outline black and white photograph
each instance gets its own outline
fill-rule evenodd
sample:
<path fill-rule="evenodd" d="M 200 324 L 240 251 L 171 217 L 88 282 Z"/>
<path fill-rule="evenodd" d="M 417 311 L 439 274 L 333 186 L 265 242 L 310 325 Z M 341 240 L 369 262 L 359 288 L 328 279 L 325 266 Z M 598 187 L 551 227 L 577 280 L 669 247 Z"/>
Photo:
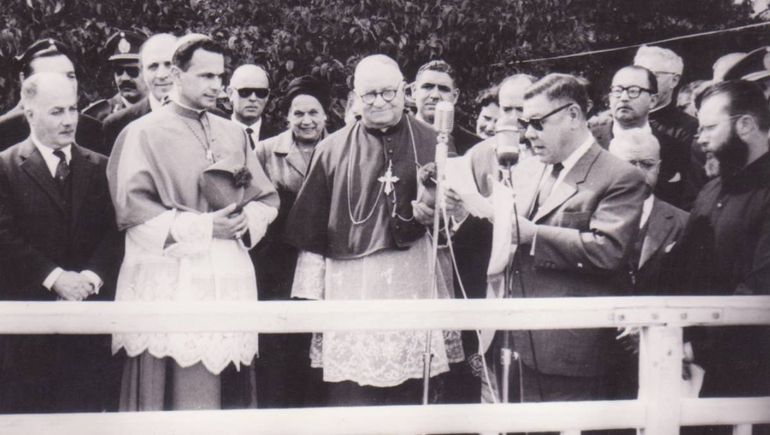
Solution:
<path fill-rule="evenodd" d="M 502 434 L 608 435 L 770 435 L 770 0 L 0 0 L 0 435 L 168 435 L 185 434 L 336 435 Z"/>

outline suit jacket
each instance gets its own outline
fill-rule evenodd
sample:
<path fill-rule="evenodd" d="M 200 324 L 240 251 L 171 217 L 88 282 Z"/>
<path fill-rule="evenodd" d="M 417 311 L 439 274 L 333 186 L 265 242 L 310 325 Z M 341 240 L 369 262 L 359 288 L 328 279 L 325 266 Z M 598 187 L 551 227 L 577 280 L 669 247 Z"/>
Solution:
<path fill-rule="evenodd" d="M 22 109 L 18 106 L 3 114 L 0 118 L 0 151 L 4 150 L 26 139 L 30 136 L 30 129 Z M 101 122 L 87 115 L 80 114 L 78 118 L 78 123 L 76 131 L 76 142 L 87 149 L 103 154 L 105 154 L 104 142 Z"/>
<path fill-rule="evenodd" d="M 664 276 L 664 266 L 669 260 L 671 251 L 683 234 L 689 214 L 655 197 L 644 234 L 639 235 L 644 237 L 640 252 L 635 252 L 630 258 L 634 261 L 638 258 L 638 263 L 629 265 L 629 272 L 634 295 L 661 295 L 670 294 L 672 283 L 671 276 Z"/>
<path fill-rule="evenodd" d="M 103 128 L 105 148 L 105 155 L 109 156 L 114 146 L 115 141 L 122 130 L 130 123 L 151 111 L 150 100 L 146 97 L 135 104 L 127 108 L 118 111 L 106 117 L 103 122 Z"/>
<path fill-rule="evenodd" d="M 648 188 L 640 171 L 594 144 L 556 186 L 532 219 L 538 226 L 533 250 L 531 245 L 519 246 L 512 267 L 522 275 L 523 280 L 511 279 L 513 297 L 575 297 L 616 295 L 619 291 L 612 279 L 625 273 L 624 264 L 631 245 L 638 232 L 643 200 L 648 195 Z M 531 343 L 527 331 L 516 331 L 512 333 L 515 348 L 521 355 L 525 364 L 542 373 L 567 376 L 597 376 L 605 374 L 608 368 L 606 358 L 613 337 L 610 330 L 552 330 L 531 332 Z M 519 213 L 527 217 L 533 209 L 540 182 L 548 167 L 536 158 L 523 160 L 514 170 L 513 183 Z"/>
<path fill-rule="evenodd" d="M 117 232 L 106 179 L 106 157 L 74 145 L 70 164 L 72 193 L 68 203 L 61 194 L 42 157 L 31 141 L 27 140 L 0 153 L 0 270 L 5 278 L 0 287 L 0 296 L 5 300 L 56 301 L 57 294 L 42 287 L 42 282 L 55 267 L 76 271 L 88 269 L 98 274 L 105 283 L 99 294 L 88 299 L 112 300 L 117 270 L 122 252 L 122 242 Z M 117 372 L 109 372 L 110 356 L 108 336 L 85 336 L 29 335 L 7 337 L 0 365 L 0 411 L 7 412 L 97 411 L 111 408 L 106 402 L 115 398 L 116 390 L 109 390 L 110 385 L 116 387 Z"/>
<path fill-rule="evenodd" d="M 679 129 L 672 130 L 664 128 L 660 123 L 656 123 L 650 120 L 650 128 L 660 144 L 660 154 L 661 162 L 659 180 L 655 188 L 654 193 L 663 200 L 675 206 L 688 211 L 697 194 L 707 180 L 704 167 L 705 159 L 699 145 L 695 144 L 694 131 L 688 135 L 685 130 L 689 131 L 690 123 Z M 612 128 L 614 123 L 611 118 L 607 121 L 591 124 L 591 130 L 599 145 L 606 149 L 613 138 Z M 692 118 L 685 114 L 686 118 Z"/>

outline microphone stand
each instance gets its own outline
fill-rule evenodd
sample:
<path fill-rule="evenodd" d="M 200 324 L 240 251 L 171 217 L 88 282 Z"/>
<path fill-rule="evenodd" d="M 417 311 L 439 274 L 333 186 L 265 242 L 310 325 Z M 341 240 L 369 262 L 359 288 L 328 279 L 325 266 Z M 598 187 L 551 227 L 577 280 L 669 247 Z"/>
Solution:
<path fill-rule="evenodd" d="M 432 287 L 432 298 L 437 300 L 438 294 L 438 251 L 440 231 L 440 217 L 445 207 L 444 193 L 445 187 L 445 174 L 446 158 L 448 150 L 448 134 L 444 132 L 439 132 L 436 148 L 435 160 L 436 168 L 436 192 L 435 207 L 433 221 L 433 229 L 432 252 L 430 272 Z M 426 406 L 429 402 L 430 374 L 432 358 L 431 344 L 432 340 L 432 330 L 428 329 L 426 333 L 425 351 L 423 357 L 424 368 L 423 373 L 423 391 L 422 404 Z"/>

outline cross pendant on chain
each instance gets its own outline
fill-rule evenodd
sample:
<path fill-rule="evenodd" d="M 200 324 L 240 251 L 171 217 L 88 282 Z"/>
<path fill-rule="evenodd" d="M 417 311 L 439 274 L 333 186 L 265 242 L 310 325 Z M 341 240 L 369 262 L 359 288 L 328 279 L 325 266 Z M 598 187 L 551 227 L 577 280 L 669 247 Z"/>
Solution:
<path fill-rule="evenodd" d="M 388 168 L 384 175 L 378 178 L 378 181 L 384 184 L 384 194 L 389 195 L 394 189 L 394 184 L 399 181 L 399 177 L 393 175 L 392 170 L 392 160 L 389 160 Z"/>

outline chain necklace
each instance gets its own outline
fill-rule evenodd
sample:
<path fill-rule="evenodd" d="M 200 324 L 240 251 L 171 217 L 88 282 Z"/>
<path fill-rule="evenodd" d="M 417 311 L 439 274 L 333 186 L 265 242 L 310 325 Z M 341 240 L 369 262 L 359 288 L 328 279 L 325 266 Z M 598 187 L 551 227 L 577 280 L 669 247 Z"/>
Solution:
<path fill-rule="evenodd" d="M 203 148 L 205 152 L 205 157 L 210 163 L 214 163 L 214 157 L 210 145 L 209 141 L 202 139 L 192 126 L 188 123 L 184 116 L 180 116 L 182 122 L 188 129 L 193 135 L 199 143 Z M 206 135 L 206 131 L 203 125 L 202 121 L 199 121 L 204 131 L 204 135 Z M 211 141 L 213 142 L 213 138 Z"/>
<path fill-rule="evenodd" d="M 392 170 L 392 159 L 388 158 L 387 168 L 383 176 L 377 179 L 380 183 L 377 195 L 370 211 L 361 219 L 356 219 L 353 214 L 351 197 L 352 173 L 354 157 L 352 151 L 348 161 L 347 176 L 347 202 L 349 217 L 353 225 L 360 225 L 365 223 L 373 216 L 383 192 L 385 191 L 386 196 L 393 192 L 393 209 L 392 216 L 397 217 L 404 221 L 411 221 L 415 217 L 404 218 L 397 214 L 396 209 L 396 192 L 393 184 L 399 181 L 399 178 L 393 175 Z M 411 123 L 408 117 L 406 119 L 414 155 L 415 161 L 418 167 L 416 147 Z M 353 127 L 348 135 L 348 141 L 360 128 L 360 122 Z M 385 155 L 385 149 L 383 146 L 383 152 Z"/>

